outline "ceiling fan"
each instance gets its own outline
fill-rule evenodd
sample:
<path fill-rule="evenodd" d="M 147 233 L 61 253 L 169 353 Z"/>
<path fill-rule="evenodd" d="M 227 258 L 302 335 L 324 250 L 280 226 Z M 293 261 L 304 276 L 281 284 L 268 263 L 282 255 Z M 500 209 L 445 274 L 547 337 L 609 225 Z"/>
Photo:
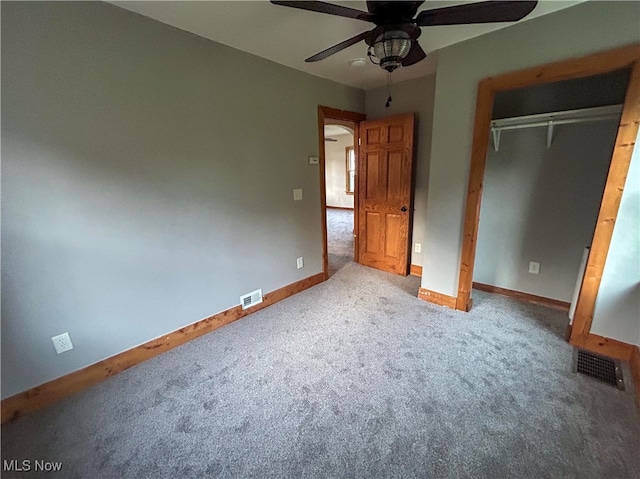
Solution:
<path fill-rule="evenodd" d="M 526 16 L 535 8 L 537 1 L 486 1 L 421 11 L 416 17 L 417 10 L 425 1 L 366 1 L 368 12 L 320 1 L 292 1 L 270 0 L 273 4 L 360 20 L 376 24 L 375 28 L 352 37 L 306 59 L 307 63 L 321 60 L 363 40 L 369 45 L 368 55 L 372 62 L 377 58 L 379 66 L 390 73 L 400 66 L 410 66 L 426 58 L 426 54 L 417 41 L 422 32 L 420 27 L 518 21 Z"/>

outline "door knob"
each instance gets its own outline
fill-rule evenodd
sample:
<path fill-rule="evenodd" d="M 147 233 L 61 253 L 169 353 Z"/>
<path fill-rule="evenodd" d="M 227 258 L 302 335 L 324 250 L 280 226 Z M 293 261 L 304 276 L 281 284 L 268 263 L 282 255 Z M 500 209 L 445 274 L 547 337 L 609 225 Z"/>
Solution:
<path fill-rule="evenodd" d="M 407 211 L 407 207 L 405 206 L 403 206 L 400 208 L 402 212 L 406 212 Z"/>

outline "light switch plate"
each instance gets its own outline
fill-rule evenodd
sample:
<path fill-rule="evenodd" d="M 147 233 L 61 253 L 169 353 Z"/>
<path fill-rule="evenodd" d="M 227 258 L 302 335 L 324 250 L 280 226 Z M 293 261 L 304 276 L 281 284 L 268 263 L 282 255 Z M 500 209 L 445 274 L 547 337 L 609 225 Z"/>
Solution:
<path fill-rule="evenodd" d="M 303 199 L 303 196 L 302 189 L 294 189 L 293 192 L 293 197 L 294 201 L 299 201 Z"/>
<path fill-rule="evenodd" d="M 310 156 L 309 158 L 308 156 L 309 163 L 310 165 L 314 165 L 319 164 L 319 157 Z"/>

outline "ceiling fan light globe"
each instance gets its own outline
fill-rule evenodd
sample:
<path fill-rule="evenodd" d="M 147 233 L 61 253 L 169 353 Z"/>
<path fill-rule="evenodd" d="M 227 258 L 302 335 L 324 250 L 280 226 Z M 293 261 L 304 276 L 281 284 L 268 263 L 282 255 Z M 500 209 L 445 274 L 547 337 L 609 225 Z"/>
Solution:
<path fill-rule="evenodd" d="M 392 31 L 387 31 L 377 37 L 373 45 L 375 56 L 379 58 L 381 61 L 388 57 L 398 57 L 401 59 L 405 58 L 408 54 L 411 48 L 412 42 L 410 36 L 405 32 L 401 30 L 390 30 Z"/>

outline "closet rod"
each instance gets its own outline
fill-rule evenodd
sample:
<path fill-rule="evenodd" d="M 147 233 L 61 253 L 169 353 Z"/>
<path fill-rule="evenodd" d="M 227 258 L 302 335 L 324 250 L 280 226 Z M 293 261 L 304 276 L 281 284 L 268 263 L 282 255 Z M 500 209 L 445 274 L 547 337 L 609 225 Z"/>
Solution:
<path fill-rule="evenodd" d="M 501 131 L 527 128 L 544 127 L 548 127 L 547 136 L 547 148 L 551 147 L 554 125 L 571 124 L 615 119 L 619 119 L 622 109 L 622 105 L 612 105 L 610 106 L 589 108 L 516 117 L 493 120 L 491 123 L 491 131 L 493 138 L 494 149 L 498 152 Z"/>
<path fill-rule="evenodd" d="M 520 124 L 504 126 L 492 127 L 493 128 L 501 130 L 509 130 L 549 126 L 549 122 L 555 125 L 580 123 L 613 119 L 617 119 L 621 116 L 618 114 L 611 114 L 609 115 L 604 115 L 589 117 L 569 119 L 554 119 L 524 124 Z"/>

